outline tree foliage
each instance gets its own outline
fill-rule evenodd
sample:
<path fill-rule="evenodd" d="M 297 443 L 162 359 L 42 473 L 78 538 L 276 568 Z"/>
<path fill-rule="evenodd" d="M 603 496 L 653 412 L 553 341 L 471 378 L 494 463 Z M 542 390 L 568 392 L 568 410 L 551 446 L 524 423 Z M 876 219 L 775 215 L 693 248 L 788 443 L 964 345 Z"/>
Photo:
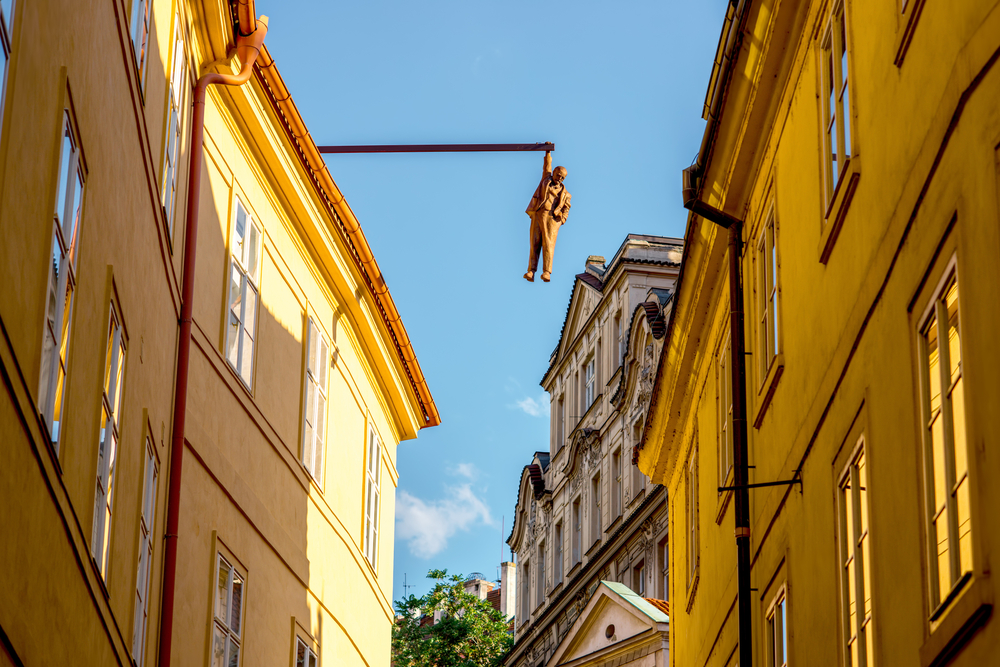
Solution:
<path fill-rule="evenodd" d="M 510 621 L 487 602 L 465 591 L 461 575 L 448 575 L 446 570 L 429 570 L 427 577 L 436 581 L 432 590 L 422 597 L 410 596 L 396 602 L 397 619 L 392 632 L 392 651 L 394 667 L 499 667 L 514 640 L 508 630 Z M 434 625 L 433 620 L 435 612 L 440 612 L 440 621 Z"/>

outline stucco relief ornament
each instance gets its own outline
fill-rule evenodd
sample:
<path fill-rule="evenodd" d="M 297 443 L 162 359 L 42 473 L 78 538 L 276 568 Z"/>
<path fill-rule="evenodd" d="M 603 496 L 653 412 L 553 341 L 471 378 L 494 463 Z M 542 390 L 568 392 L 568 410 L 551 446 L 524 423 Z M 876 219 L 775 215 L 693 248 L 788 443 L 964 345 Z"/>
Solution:
<path fill-rule="evenodd" d="M 529 282 L 533 282 L 540 252 L 542 256 L 543 268 L 541 276 L 542 281 L 549 282 L 551 277 L 553 254 L 559 229 L 565 223 L 571 204 L 571 196 L 563 183 L 568 171 L 561 165 L 553 171 L 550 151 L 545 151 L 542 176 L 526 210 L 527 215 L 531 218 L 529 238 L 530 243 L 528 269 L 524 276 Z"/>
<path fill-rule="evenodd" d="M 638 395 L 637 401 L 640 408 L 645 410 L 650 398 L 653 384 L 653 368 L 652 364 L 653 350 L 652 343 L 646 346 L 643 358 L 643 366 L 640 375 Z"/>

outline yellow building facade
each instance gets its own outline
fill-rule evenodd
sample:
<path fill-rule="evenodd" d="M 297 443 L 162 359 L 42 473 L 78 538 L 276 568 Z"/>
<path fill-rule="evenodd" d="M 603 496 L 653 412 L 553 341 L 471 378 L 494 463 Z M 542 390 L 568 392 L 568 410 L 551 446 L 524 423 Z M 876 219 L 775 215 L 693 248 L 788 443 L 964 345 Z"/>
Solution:
<path fill-rule="evenodd" d="M 690 208 L 682 263 L 639 460 L 640 468 L 668 489 L 671 587 L 670 660 L 674 665 L 996 665 L 1000 651 L 1000 630 L 991 616 L 999 585 L 991 570 L 1000 536 L 997 444 L 991 423 L 1000 406 L 1000 355 L 990 333 L 1000 290 L 1000 105 L 1000 4 L 991 0 L 952 2 L 829 0 L 749 0 L 729 5 L 705 107 L 709 126 L 685 196 Z M 739 356 L 745 360 L 747 531 L 736 524 L 736 449 L 739 439 Z M 740 232 L 735 254 L 743 300 L 731 308 L 728 223 Z M 748 540 L 748 583 L 741 609 L 736 535 Z M 743 316 L 743 355 L 732 339 L 734 314 Z M 740 648 L 740 617 L 750 623 Z"/>
<path fill-rule="evenodd" d="M 441 421 L 405 330 L 358 222 L 327 171 L 267 48 L 235 50 L 268 29 L 249 3 L 120 0 L 82 11 L 72 3 L 5 0 L 0 4 L 3 87 L 0 96 L 0 367 L 4 386 L 0 401 L 0 665 L 113 664 L 174 665 L 387 665 L 390 658 L 395 456 L 398 443 Z M 188 206 L 196 81 L 210 72 L 236 76 L 250 51 L 256 58 L 246 84 L 207 86 L 198 197 Z M 193 269 L 188 373 L 178 375 L 186 257 Z M 173 613 L 161 613 L 168 587 L 173 591 Z M 167 544 L 177 545 L 173 568 L 165 566 Z M 197 236 L 187 237 L 192 209 L 198 218 Z M 173 413 L 183 393 L 182 432 Z"/>

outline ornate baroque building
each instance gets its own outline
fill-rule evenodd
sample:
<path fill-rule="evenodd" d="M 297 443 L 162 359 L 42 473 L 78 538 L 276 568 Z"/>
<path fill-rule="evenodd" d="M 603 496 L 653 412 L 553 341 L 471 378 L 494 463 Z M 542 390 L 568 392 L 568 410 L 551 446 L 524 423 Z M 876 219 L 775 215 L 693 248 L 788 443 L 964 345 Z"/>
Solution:
<path fill-rule="evenodd" d="M 665 599 L 668 591 L 666 497 L 663 487 L 652 485 L 633 463 L 646 414 L 683 246 L 679 239 L 629 234 L 609 264 L 601 257 L 589 256 L 584 273 L 577 275 L 560 338 L 541 383 L 551 398 L 550 450 L 537 452 L 521 474 L 513 531 L 507 541 L 517 558 L 516 646 L 505 663 L 511 667 L 542 665 L 555 657 L 558 647 L 604 579 L 624 584 L 641 597 Z"/>

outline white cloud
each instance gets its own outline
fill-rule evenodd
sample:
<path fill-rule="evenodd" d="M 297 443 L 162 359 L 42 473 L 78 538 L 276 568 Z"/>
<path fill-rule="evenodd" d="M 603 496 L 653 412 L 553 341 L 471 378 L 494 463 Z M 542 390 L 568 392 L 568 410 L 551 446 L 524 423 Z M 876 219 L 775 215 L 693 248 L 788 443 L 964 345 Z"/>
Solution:
<path fill-rule="evenodd" d="M 396 536 L 407 542 L 411 554 L 423 558 L 433 557 L 446 548 L 449 539 L 459 531 L 465 532 L 478 525 L 494 525 L 488 506 L 473 491 L 470 483 L 446 487 L 446 498 L 426 501 L 400 489 L 396 509 Z M 456 469 L 473 470 L 472 464 L 460 464 Z"/>
<path fill-rule="evenodd" d="M 530 416 L 535 417 L 541 417 L 547 415 L 549 404 L 549 400 L 547 395 L 543 392 L 537 399 L 532 397 L 526 397 L 515 402 L 514 406 L 508 406 L 521 410 Z"/>
<path fill-rule="evenodd" d="M 473 482 L 478 476 L 479 472 L 475 465 L 471 463 L 459 463 L 454 467 L 449 469 L 448 472 L 453 475 L 464 477 Z"/>

